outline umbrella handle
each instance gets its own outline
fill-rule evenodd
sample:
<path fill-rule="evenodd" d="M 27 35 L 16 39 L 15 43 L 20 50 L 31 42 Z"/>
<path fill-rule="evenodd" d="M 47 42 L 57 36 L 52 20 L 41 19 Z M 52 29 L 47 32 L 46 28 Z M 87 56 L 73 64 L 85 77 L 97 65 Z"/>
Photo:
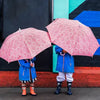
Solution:
<path fill-rule="evenodd" d="M 66 54 L 61 52 L 60 51 L 60 55 L 63 56 Z"/>
<path fill-rule="evenodd" d="M 19 67 L 20 66 L 21 66 L 19 62 L 18 60 Z"/>

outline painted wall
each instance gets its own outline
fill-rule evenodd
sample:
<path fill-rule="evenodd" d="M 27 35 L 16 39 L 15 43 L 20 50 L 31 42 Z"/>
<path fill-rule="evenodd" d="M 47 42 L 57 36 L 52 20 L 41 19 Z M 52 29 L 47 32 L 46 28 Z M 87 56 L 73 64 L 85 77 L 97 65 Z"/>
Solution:
<path fill-rule="evenodd" d="M 53 12 L 53 16 L 54 14 L 53 19 L 60 18 L 69 18 L 69 0 L 62 0 L 64 1 L 60 0 L 53 0 L 53 9 L 54 7 Z"/>
<path fill-rule="evenodd" d="M 78 65 L 75 67 L 75 72 L 73 77 L 74 77 L 73 87 L 100 87 L 100 66 L 99 68 L 100 62 L 100 56 L 98 56 L 98 51 L 96 55 L 92 58 L 84 57 L 75 57 L 75 65 Z M 19 82 L 18 75 L 18 66 L 16 69 L 15 64 L 11 63 L 8 67 L 7 64 L 4 60 L 0 60 L 0 87 L 15 87 L 21 86 L 21 83 Z M 77 0 L 69 0 L 70 1 L 69 3 L 70 7 L 71 2 L 73 2 L 72 4 L 72 8 L 68 8 L 70 9 L 69 12 L 70 13 L 69 16 L 70 19 L 74 19 L 75 18 L 79 15 L 84 11 L 92 10 L 93 11 L 100 11 L 100 1 L 98 0 L 86 0 L 88 1 L 82 0 L 78 0 L 75 2 Z M 43 67 L 45 63 L 45 60 L 41 60 L 44 61 L 43 63 L 42 63 L 38 61 L 39 65 L 43 64 L 42 65 L 42 66 L 38 66 L 38 70 L 43 72 L 38 72 L 37 70 L 37 79 L 38 79 L 35 84 L 35 87 L 56 87 L 56 78 L 57 74 L 55 73 L 49 72 L 45 72 L 44 73 L 45 69 L 48 71 L 48 68 L 49 70 L 50 71 L 52 71 L 52 64 L 50 64 L 49 68 L 48 67 L 48 65 L 46 65 Z M 91 27 L 97 39 L 100 39 L 100 33 L 99 35 L 100 29 L 100 27 Z M 56 66 L 56 59 L 54 48 L 53 46 L 53 55 L 54 63 L 53 61 L 53 66 Z M 49 50 L 51 51 L 45 51 L 45 56 L 47 56 L 46 54 L 49 52 L 50 55 L 52 55 L 52 49 Z M 68 0 L 57 0 L 58 2 L 65 3 L 61 1 L 69 2 L 68 1 Z M 49 16 L 48 22 L 51 18 L 51 14 L 48 12 L 49 13 L 48 18 Z M 63 14 L 65 18 L 67 18 L 68 18 L 68 14 L 66 17 L 65 11 Z M 49 55 L 50 62 L 52 62 L 52 57 L 50 56 Z M 64 82 L 63 87 L 66 87 L 66 82 Z M 11 0 L 14 1 L 23 1 L 21 0 Z M 40 55 L 43 57 L 44 57 L 44 53 Z M 73 3 L 77 4 L 75 5 L 73 7 Z M 0 43 L 2 43 L 1 38 L 0 39 Z M 32 9 L 32 6 L 30 6 L 30 9 Z M 41 57 L 37 59 L 40 60 L 41 58 Z M 3 65 L 1 67 L 1 64 L 5 64 Z M 34 1 L 38 1 L 36 0 L 31 0 Z M 43 14 L 44 14 L 44 12 L 40 13 Z M 1 3 L 2 0 L 0 0 Z M 2 11 L 1 8 L 0 11 Z M 1 18 L 3 17 L 1 16 L 0 16 Z M 47 18 L 47 16 L 44 17 Z M 17 26 L 16 30 L 18 28 Z M 37 0 L 40 1 L 42 0 Z M 28 2 L 27 4 L 29 5 Z M 65 7 L 66 8 L 69 6 Z M 9 13 L 8 14 L 10 17 Z M 7 15 L 6 17 L 8 18 Z M 80 66 L 85 66 L 83 67 Z M 26 0 L 28 1 L 30 0 Z M 45 0 L 47 1 L 49 0 Z M 25 27 L 24 25 L 23 27 Z M 15 31 L 14 29 L 13 31 Z M 42 1 L 43 3 L 43 0 Z M 48 6 L 48 3 L 47 4 Z M 45 9 L 45 6 L 44 7 Z M 33 23 L 32 24 L 33 26 Z M 92 67 L 93 66 L 95 67 Z"/>

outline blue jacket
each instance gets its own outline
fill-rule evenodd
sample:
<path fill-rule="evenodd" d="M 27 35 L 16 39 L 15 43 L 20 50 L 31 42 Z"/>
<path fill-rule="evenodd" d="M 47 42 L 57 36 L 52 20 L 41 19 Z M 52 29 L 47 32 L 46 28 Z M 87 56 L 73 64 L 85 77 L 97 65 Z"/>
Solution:
<path fill-rule="evenodd" d="M 36 72 L 35 67 L 31 67 L 30 64 L 30 60 L 28 60 L 28 62 L 25 60 L 19 60 L 20 67 L 19 68 L 19 80 L 22 81 L 30 81 L 30 74 L 32 78 L 33 79 L 37 78 L 36 77 Z M 34 64 L 34 61 L 37 59 L 35 57 L 31 60 Z M 30 72 L 31 72 L 32 73 L 30 73 Z"/>
<path fill-rule="evenodd" d="M 56 45 L 55 50 L 58 55 L 57 59 L 57 63 L 56 70 L 60 72 L 71 73 L 75 72 L 74 71 L 74 60 L 73 55 L 72 57 L 69 53 L 65 53 L 64 57 L 63 55 L 62 57 L 62 51 L 63 49 L 57 46 Z"/>

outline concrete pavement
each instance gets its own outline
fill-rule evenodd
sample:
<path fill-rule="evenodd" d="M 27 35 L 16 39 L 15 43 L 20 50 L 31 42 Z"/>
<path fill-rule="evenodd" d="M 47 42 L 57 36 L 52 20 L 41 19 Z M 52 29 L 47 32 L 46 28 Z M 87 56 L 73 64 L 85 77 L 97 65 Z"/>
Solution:
<path fill-rule="evenodd" d="M 65 94 L 66 92 L 66 88 L 62 88 L 62 93 L 60 95 L 56 95 L 54 94 L 55 88 L 35 88 L 35 91 L 39 94 L 36 96 L 32 96 L 28 94 L 28 95 L 23 97 L 22 95 L 21 97 L 21 88 L 17 87 L 19 88 L 0 88 L 0 100 L 100 100 L 100 88 L 72 88 L 73 95 L 70 96 Z M 29 92 L 29 89 L 27 89 L 27 92 Z"/>

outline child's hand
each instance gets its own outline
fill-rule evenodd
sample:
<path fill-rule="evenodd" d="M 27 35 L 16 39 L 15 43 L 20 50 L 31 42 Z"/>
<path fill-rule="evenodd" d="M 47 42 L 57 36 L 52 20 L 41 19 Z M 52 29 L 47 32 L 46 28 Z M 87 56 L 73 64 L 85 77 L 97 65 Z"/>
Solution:
<path fill-rule="evenodd" d="M 63 53 L 67 53 L 67 51 L 63 50 Z"/>
<path fill-rule="evenodd" d="M 30 63 L 30 66 L 33 67 L 33 63 Z"/>
<path fill-rule="evenodd" d="M 33 67 L 34 67 L 34 63 L 31 63 L 30 66 Z"/>

